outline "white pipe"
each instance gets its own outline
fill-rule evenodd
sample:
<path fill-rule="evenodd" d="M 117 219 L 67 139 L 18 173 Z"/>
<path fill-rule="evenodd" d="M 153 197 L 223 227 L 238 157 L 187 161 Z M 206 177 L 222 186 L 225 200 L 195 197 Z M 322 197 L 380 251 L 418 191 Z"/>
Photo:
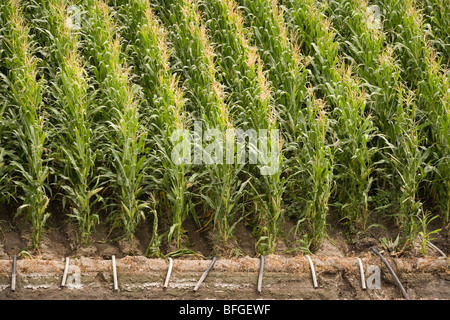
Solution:
<path fill-rule="evenodd" d="M 426 241 L 427 245 L 436 251 L 441 255 L 441 257 L 445 258 L 447 257 L 445 253 L 439 249 L 439 248 L 429 241 Z M 421 239 L 423 239 L 423 235 L 421 232 L 419 235 Z"/>
<path fill-rule="evenodd" d="M 257 292 L 260 293 L 261 293 L 262 289 L 262 280 L 263 276 L 264 262 L 264 257 L 262 254 L 260 257 L 260 269 L 258 279 Z"/>
<path fill-rule="evenodd" d="M 112 255 L 113 274 L 114 286 L 114 291 L 118 291 L 118 284 L 117 277 L 116 266 L 115 255 Z"/>
<path fill-rule="evenodd" d="M 66 261 L 65 266 L 63 277 L 61 285 L 63 287 L 65 287 L 67 277 L 69 262 L 69 257 L 66 257 Z"/>
<path fill-rule="evenodd" d="M 163 289 L 165 290 L 168 286 L 169 281 L 172 270 L 173 264 L 173 259 L 169 257 L 168 260 L 169 258 L 169 266 L 168 270 L 164 284 Z"/>
<path fill-rule="evenodd" d="M 357 258 L 359 263 L 360 272 L 361 276 L 361 282 L 363 291 L 364 290 L 366 290 L 366 284 L 364 272 L 363 266 L 362 262 L 360 258 Z"/>
<path fill-rule="evenodd" d="M 15 254 L 13 257 L 12 271 L 11 286 L 11 290 L 14 292 L 16 288 L 16 271 L 17 257 Z"/>
<path fill-rule="evenodd" d="M 306 255 L 306 256 L 309 261 L 311 269 L 311 272 L 313 280 L 313 284 L 314 288 L 318 288 L 317 280 L 316 278 L 315 269 L 312 261 L 310 257 L 308 256 L 310 255 Z"/>
<path fill-rule="evenodd" d="M 428 241 L 427 244 L 432 248 L 436 250 L 441 256 L 441 257 L 446 258 L 447 258 L 446 254 L 442 251 L 436 246 L 432 243 Z"/>

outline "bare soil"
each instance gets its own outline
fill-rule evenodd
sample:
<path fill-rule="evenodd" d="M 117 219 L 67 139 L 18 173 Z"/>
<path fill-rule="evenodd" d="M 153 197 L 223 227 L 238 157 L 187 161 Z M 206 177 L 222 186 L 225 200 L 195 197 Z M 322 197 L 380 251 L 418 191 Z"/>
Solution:
<path fill-rule="evenodd" d="M 56 206 L 51 208 L 52 214 L 43 233 L 40 252 L 30 251 L 31 228 L 23 215 L 13 219 L 15 208 L 3 206 L 0 210 L 0 299 L 198 299 L 402 299 L 402 295 L 394 280 L 382 262 L 369 249 L 373 246 L 384 254 L 412 299 L 450 299 L 450 273 L 447 259 L 429 247 L 427 256 L 423 257 L 418 243 L 397 257 L 394 250 L 391 255 L 379 244 L 382 237 L 394 240 L 398 233 L 395 229 L 372 228 L 364 233 L 350 234 L 346 227 L 330 217 L 327 236 L 320 248 L 311 255 L 316 268 L 319 288 L 313 289 L 309 264 L 301 250 L 293 250 L 298 240 L 291 231 L 296 225 L 287 218 L 284 230 L 285 237 L 281 239 L 274 255 L 266 257 L 262 293 L 255 292 L 260 262 L 251 228 L 238 223 L 235 239 L 231 242 L 231 247 L 216 251 L 217 262 L 197 293 L 192 290 L 208 264 L 214 248 L 215 234 L 211 228 L 201 229 L 192 218 L 186 220 L 184 224 L 191 250 L 195 251 L 197 255 L 185 255 L 174 257 L 174 269 L 168 290 L 162 289 L 168 266 L 164 259 L 148 259 L 143 256 L 151 239 L 153 225 L 151 220 L 144 221 L 137 232 L 135 242 L 131 244 L 120 238 L 121 231 L 102 223 L 95 228 L 91 245 L 82 247 L 77 241 L 77 225 L 60 212 Z M 365 266 L 378 265 L 382 273 L 380 289 L 362 290 L 359 269 L 356 258 L 361 258 Z M 64 257 L 70 257 L 70 266 L 78 266 L 81 271 L 81 288 L 60 288 L 64 267 Z M 439 232 L 433 241 L 445 254 L 449 254 L 449 233 L 447 229 Z M 11 259 L 14 254 L 18 255 L 16 292 L 11 292 Z M 111 261 L 113 254 L 117 260 L 119 291 L 113 293 Z M 163 238 L 162 254 L 168 254 L 174 248 Z"/>

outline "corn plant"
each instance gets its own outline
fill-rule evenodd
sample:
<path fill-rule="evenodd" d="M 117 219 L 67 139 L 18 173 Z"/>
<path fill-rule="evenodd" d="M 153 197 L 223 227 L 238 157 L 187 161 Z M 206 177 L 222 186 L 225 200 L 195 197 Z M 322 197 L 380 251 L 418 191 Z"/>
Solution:
<path fill-rule="evenodd" d="M 1 193 L 0 199 L 6 200 L 8 192 L 8 185 L 10 185 L 8 181 L 8 170 L 9 166 L 6 166 L 5 162 L 5 158 L 7 151 L 6 147 L 9 139 L 7 137 L 7 118 L 4 116 L 7 104 L 6 95 L 8 84 L 3 78 L 6 71 L 4 63 L 3 64 L 4 59 L 3 55 L 5 50 L 3 48 L 3 43 L 4 39 L 3 33 L 5 29 L 6 22 L 3 22 L 3 16 L 4 15 L 0 14 L 0 24 L 3 26 L 0 30 L 0 96 L 0 100 L 2 103 L 0 106 L 0 195 Z M 3 11 L 2 4 L 0 8 L 0 13 Z"/>
<path fill-rule="evenodd" d="M 430 194 L 436 203 L 436 207 L 441 213 L 444 223 L 448 223 L 450 202 L 449 197 L 450 193 L 448 159 L 450 141 L 448 118 L 450 87 L 447 71 L 432 44 L 423 22 L 423 17 L 411 1 L 380 1 L 379 5 L 386 14 L 385 24 L 386 32 L 390 34 L 393 41 L 395 52 L 398 56 L 402 72 L 401 76 L 416 92 L 417 116 L 426 124 L 423 131 L 423 145 L 432 150 L 429 154 L 433 159 L 436 170 L 431 174 L 431 178 L 427 185 Z"/>
<path fill-rule="evenodd" d="M 433 216 L 430 212 L 427 212 L 422 215 L 422 217 L 419 217 L 421 230 L 418 234 L 420 236 L 421 240 L 421 252 L 423 256 L 427 256 L 427 245 L 433 240 L 434 240 L 431 236 L 436 233 L 437 233 L 443 229 L 439 228 L 434 230 L 428 230 L 429 225 L 432 221 L 438 217 L 437 215 Z"/>
<path fill-rule="evenodd" d="M 94 170 L 96 163 L 96 153 L 93 148 L 96 131 L 92 120 L 98 110 L 88 94 L 90 88 L 78 49 L 78 37 L 75 31 L 71 29 L 67 22 L 71 20 L 65 2 L 60 0 L 54 0 L 43 3 L 42 13 L 47 19 L 40 19 L 41 23 L 39 30 L 46 30 L 42 34 L 41 46 L 49 48 L 50 56 L 49 65 L 57 66 L 57 71 L 52 73 L 54 77 L 52 86 L 54 99 L 49 109 L 52 119 L 53 131 L 56 137 L 53 157 L 58 160 L 53 164 L 56 168 L 60 186 L 63 191 L 63 204 L 69 201 L 70 211 L 69 217 L 75 218 L 79 225 L 80 237 L 83 244 L 87 245 L 90 241 L 90 236 L 92 229 L 100 220 L 93 206 L 102 198 L 97 195 L 102 188 L 98 187 L 98 182 L 94 177 Z"/>
<path fill-rule="evenodd" d="M 226 102 L 230 107 L 231 116 L 236 126 L 243 128 L 249 128 L 259 121 L 248 114 L 246 110 L 252 110 L 257 108 L 257 101 L 254 90 L 255 84 L 256 74 L 253 69 L 249 68 L 248 63 L 251 59 L 251 64 L 255 64 L 257 57 L 254 53 L 254 51 L 249 45 L 242 22 L 242 18 L 239 14 L 236 7 L 232 1 L 199 1 L 199 8 L 206 28 L 217 53 L 217 61 L 225 94 L 224 98 Z"/>
<path fill-rule="evenodd" d="M 399 185 L 395 186 L 401 191 L 398 198 L 399 210 L 397 217 L 399 223 L 403 228 L 406 239 L 409 240 L 417 235 L 419 223 L 419 220 L 423 213 L 423 206 L 419 196 L 419 189 L 421 182 L 426 180 L 427 176 L 432 170 L 432 166 L 429 162 L 429 154 L 431 150 L 423 146 L 421 142 L 422 136 L 420 131 L 423 130 L 423 124 L 418 124 L 416 118 L 417 107 L 411 93 L 405 94 L 401 88 L 399 90 L 399 101 L 405 101 L 398 104 L 397 111 L 391 122 L 392 130 L 394 131 L 397 140 L 391 152 L 392 162 L 396 172 L 394 176 L 397 180 Z"/>
<path fill-rule="evenodd" d="M 279 145 L 275 145 L 273 137 L 267 137 L 267 141 L 259 141 L 263 145 L 267 144 L 271 148 L 268 156 L 277 162 L 278 171 L 272 175 L 262 176 L 257 172 L 258 181 L 256 195 L 260 201 L 257 208 L 259 213 L 257 230 L 259 238 L 257 244 L 262 255 L 274 252 L 284 221 L 285 209 L 284 200 L 286 189 L 293 186 L 286 181 L 286 173 L 285 169 L 290 167 L 285 164 L 286 156 L 284 149 L 285 144 L 290 144 L 295 131 L 295 110 L 301 102 L 302 96 L 302 84 L 305 75 L 301 73 L 302 67 L 298 53 L 292 49 L 284 33 L 283 24 L 275 18 L 275 14 L 264 17 L 267 12 L 267 3 L 263 1 L 248 3 L 228 1 L 229 12 L 237 11 L 229 16 L 237 16 L 228 23 L 230 29 L 235 30 L 230 37 L 240 39 L 240 45 L 246 52 L 247 60 L 244 65 L 246 71 L 234 75 L 240 80 L 234 81 L 244 84 L 244 90 L 251 87 L 250 95 L 259 99 L 244 99 L 251 106 L 252 100 L 256 102 L 256 106 L 251 109 L 250 116 L 255 123 L 255 127 L 282 130 L 279 140 Z M 261 36 L 257 31 L 260 27 L 259 23 L 272 23 L 273 34 Z M 264 18 L 252 20 L 254 12 Z M 242 16 L 236 8 L 238 4 L 242 5 Z M 235 60 L 239 55 L 239 51 L 234 51 L 233 56 Z M 265 44 L 272 50 L 262 50 Z M 255 22 L 254 30 L 248 27 Z M 273 86 L 280 89 L 273 91 Z M 281 64 L 275 64 L 279 59 Z M 228 74 L 234 74 L 229 69 Z M 279 125 L 273 121 L 280 121 Z M 244 83 L 251 81 L 248 85 Z M 240 26 L 237 30 L 235 26 Z"/>
<path fill-rule="evenodd" d="M 284 158 L 283 151 L 283 140 L 279 132 L 278 115 L 272 103 L 271 89 L 267 80 L 264 75 L 262 62 L 258 60 L 257 75 L 257 86 L 259 94 L 259 104 L 258 109 L 252 111 L 252 115 L 257 119 L 263 119 L 256 126 L 267 130 L 268 135 L 260 135 L 258 138 L 258 153 L 261 162 L 258 167 L 260 171 L 257 177 L 258 183 L 255 183 L 257 187 L 256 197 L 260 199 L 259 203 L 261 212 L 258 218 L 259 239 L 257 241 L 257 246 L 260 253 L 264 255 L 274 253 L 282 225 L 283 226 L 284 218 L 283 197 L 286 187 L 286 179 L 283 175 Z"/>
<path fill-rule="evenodd" d="M 371 92 L 369 103 L 371 103 L 375 118 L 375 122 L 383 135 L 383 139 L 377 140 L 377 147 L 381 149 L 382 156 L 379 163 L 387 164 L 379 173 L 377 184 L 380 188 L 389 189 L 388 201 L 402 227 L 405 226 L 405 236 L 409 239 L 416 228 L 422 205 L 418 198 L 419 186 L 430 169 L 422 155 L 427 154 L 423 148 L 421 138 L 416 135 L 422 133 L 420 128 L 416 123 L 416 108 L 411 106 L 411 100 L 403 97 L 404 86 L 400 79 L 401 69 L 395 59 L 393 47 L 389 45 L 383 49 L 382 43 L 384 36 L 381 31 L 369 27 L 366 13 L 368 6 L 354 1 L 335 2 L 331 1 L 329 8 L 339 34 L 340 42 L 345 53 L 350 61 L 354 61 L 358 68 L 359 75 L 363 78 Z M 425 174 L 416 174 L 417 170 L 425 171 Z"/>
<path fill-rule="evenodd" d="M 33 43 L 29 36 L 30 29 L 21 15 L 20 2 L 15 0 L 10 0 L 2 8 L 3 20 L 8 21 L 4 35 L 5 53 L 4 53 L 7 72 L 10 107 L 14 116 L 13 129 L 12 133 L 17 147 L 17 158 L 9 163 L 18 174 L 14 181 L 22 191 L 20 198 L 24 202 L 19 208 L 17 214 L 25 211 L 27 216 L 31 221 L 33 229 L 32 238 L 32 247 L 38 250 L 40 246 L 41 234 L 50 213 L 46 211 L 49 201 L 47 194 L 47 180 L 50 170 L 46 163 L 48 162 L 44 149 L 46 141 L 46 133 L 44 129 L 45 117 L 43 111 L 42 100 L 43 80 L 38 80 L 37 60 L 34 55 Z"/>
<path fill-rule="evenodd" d="M 276 123 L 277 113 L 273 104 L 272 91 L 267 76 L 264 72 L 264 65 L 256 49 L 250 45 L 251 38 L 244 25 L 244 20 L 237 8 L 237 4 L 233 1 L 222 1 L 209 0 L 200 2 L 200 8 L 211 36 L 212 42 L 216 44 L 218 55 L 218 62 L 221 67 L 223 81 L 225 85 L 225 89 L 228 93 L 227 102 L 232 105 L 233 119 L 244 128 L 271 130 L 280 128 Z M 263 210 L 259 214 L 258 220 L 259 224 L 258 229 L 259 238 L 258 245 L 261 252 L 274 252 L 278 235 L 283 218 L 282 202 L 285 182 L 280 169 L 275 175 L 261 176 L 261 172 L 252 172 L 260 183 L 255 187 L 256 197 L 260 199 L 258 205 Z M 283 166 L 283 156 L 281 150 L 281 145 L 274 145 L 276 138 L 265 136 L 259 141 L 260 145 L 266 145 L 268 153 L 266 159 L 274 159 L 278 166 Z M 295 100 L 294 86 L 298 83 L 290 83 L 289 93 L 279 94 L 286 100 L 290 92 Z M 295 75 L 287 74 L 290 80 Z M 278 103 L 282 106 L 281 96 Z M 255 180 L 251 179 L 250 183 L 255 184 Z M 258 150 L 263 154 L 265 150 Z"/>
<path fill-rule="evenodd" d="M 381 205 L 374 209 L 385 212 L 390 207 L 396 208 L 397 197 L 391 194 L 398 190 L 393 184 L 397 181 L 393 178 L 394 170 L 389 164 L 390 154 L 390 146 L 396 142 L 396 135 L 392 134 L 390 121 L 397 109 L 397 88 L 401 86 L 400 79 L 400 70 L 393 54 L 392 46 L 384 47 L 383 42 L 386 40 L 382 31 L 370 25 L 368 12 L 370 8 L 367 3 L 353 0 L 329 1 L 326 12 L 336 31 L 336 40 L 339 44 L 343 57 L 347 63 L 353 65 L 364 86 L 368 90 L 367 103 L 374 116 L 373 120 L 380 133 L 371 143 L 379 149 L 374 168 L 378 180 L 374 181 L 374 188 L 376 192 L 374 196 Z M 390 188 L 389 194 L 385 191 Z"/>
<path fill-rule="evenodd" d="M 219 133 L 232 132 L 234 128 L 228 105 L 224 101 L 223 89 L 217 77 L 216 66 L 214 59 L 214 52 L 199 14 L 197 6 L 193 1 L 160 1 L 157 7 L 169 30 L 169 35 L 175 50 L 176 68 L 183 80 L 183 87 L 188 100 L 187 106 L 194 119 L 202 120 L 202 124 L 207 130 L 212 129 Z M 213 132 L 213 136 L 205 136 L 206 140 L 213 140 L 209 146 L 215 148 L 213 158 L 203 155 L 204 166 L 199 168 L 199 174 L 207 174 L 209 184 L 199 190 L 199 195 L 208 205 L 212 213 L 209 221 L 214 221 L 214 228 L 218 230 L 218 236 L 216 240 L 217 248 L 222 247 L 226 248 L 228 240 L 236 223 L 236 212 L 239 207 L 235 205 L 242 196 L 244 185 L 237 177 L 243 166 L 236 163 L 224 163 L 223 154 L 220 150 L 226 149 L 228 134 L 224 143 L 223 139 L 219 141 Z M 194 165 L 198 161 L 194 158 Z"/>
<path fill-rule="evenodd" d="M 345 0 L 343 1 L 330 1 L 326 11 L 336 32 L 336 42 L 338 42 L 343 57 L 348 64 L 352 64 L 361 80 L 368 91 L 368 103 L 373 111 L 374 120 L 382 132 L 386 129 L 384 126 L 395 110 L 397 94 L 396 96 L 396 89 L 398 78 L 397 74 L 398 68 L 396 65 L 382 65 L 380 57 L 386 52 L 391 52 L 393 47 L 388 47 L 386 51 L 382 42 L 386 40 L 382 31 L 370 26 L 369 21 L 370 16 L 367 13 L 370 8 L 366 3 L 353 0 Z M 394 75 L 392 66 L 396 69 Z"/>
<path fill-rule="evenodd" d="M 333 134 L 338 151 L 335 157 L 336 201 L 334 205 L 339 206 L 341 219 L 347 219 L 353 224 L 365 226 L 370 212 L 370 197 L 369 193 L 373 180 L 374 164 L 372 160 L 378 148 L 371 147 L 370 143 L 376 135 L 376 128 L 367 109 L 366 94 L 362 89 L 359 81 L 354 75 L 353 67 L 342 61 L 338 54 L 338 43 L 335 38 L 336 34 L 324 13 L 327 4 L 318 4 L 314 1 L 295 1 L 287 0 L 281 2 L 285 6 L 290 28 L 297 36 L 297 40 L 301 45 L 301 49 L 311 57 L 310 68 L 312 74 L 311 81 L 319 97 L 323 97 L 324 101 L 332 107 L 331 117 L 335 120 L 333 127 Z"/>
<path fill-rule="evenodd" d="M 330 121 L 327 117 L 327 113 L 326 106 L 322 100 L 315 99 L 311 90 L 311 96 L 307 101 L 307 108 L 301 110 L 301 124 L 298 137 L 301 148 L 296 158 L 296 162 L 294 166 L 299 184 L 299 188 L 306 191 L 303 196 L 301 204 L 302 211 L 297 226 L 297 230 L 303 221 L 307 222 L 308 230 L 302 245 L 310 251 L 318 248 L 324 238 L 326 231 L 326 220 L 329 208 L 328 204 L 330 199 L 333 185 L 333 158 L 334 154 L 333 149 L 328 142 L 328 131 L 330 127 Z"/>
<path fill-rule="evenodd" d="M 305 130 L 311 130 L 311 137 L 326 134 L 327 130 L 316 132 L 320 128 L 312 126 L 308 129 L 309 124 L 305 123 L 306 119 L 312 119 L 302 107 L 315 108 L 310 97 L 306 95 L 306 84 L 309 77 L 306 67 L 310 59 L 301 55 L 295 32 L 291 32 L 288 38 L 289 31 L 285 20 L 284 7 L 280 7 L 276 1 L 241 1 L 243 8 L 247 13 L 248 20 L 247 25 L 252 27 L 252 32 L 262 58 L 268 67 L 268 77 L 274 87 L 279 89 L 273 93 L 281 116 L 286 144 L 284 154 L 286 165 L 285 173 L 287 177 L 285 202 L 289 204 L 289 212 L 295 215 L 298 220 L 296 230 L 299 231 L 301 223 L 306 222 L 306 239 L 303 246 L 306 250 L 315 249 L 319 246 L 324 234 L 328 209 L 328 201 L 332 186 L 333 176 L 331 170 L 333 153 L 328 148 L 316 165 L 311 168 L 311 162 L 304 161 L 303 154 L 309 154 L 314 151 L 308 151 L 312 145 L 305 142 Z M 311 191 L 311 185 L 306 186 L 305 180 L 315 184 L 323 182 L 322 186 Z M 325 135 L 321 145 L 326 144 Z M 328 121 L 325 121 L 324 126 L 328 127 Z M 322 172 L 317 176 L 318 170 Z"/>
<path fill-rule="evenodd" d="M 7 22 L 3 7 L 6 7 L 6 3 L 0 5 L 0 35 L 0 101 L 2 101 L 0 104 L 0 201 L 9 204 L 11 200 L 16 201 L 17 191 L 17 186 L 12 182 L 19 177 L 17 177 L 12 166 L 10 165 L 11 161 L 17 160 L 17 156 L 15 150 L 15 139 L 12 133 L 12 125 L 14 124 L 15 114 L 14 110 L 11 108 L 12 104 L 9 100 L 12 96 L 8 94 L 10 83 L 8 79 L 8 70 L 6 64 L 6 48 Z"/>
<path fill-rule="evenodd" d="M 176 248 L 180 250 L 184 236 L 182 224 L 190 210 L 190 192 L 195 182 L 196 175 L 191 175 L 191 166 L 183 162 L 176 164 L 171 160 L 171 152 L 175 146 L 170 137 L 177 132 L 187 129 L 188 120 L 184 110 L 184 102 L 182 94 L 169 63 L 171 54 L 170 49 L 167 45 L 167 32 L 160 25 L 147 0 L 135 0 L 131 2 L 115 2 L 122 7 L 118 12 L 118 16 L 123 22 L 122 34 L 127 44 L 124 50 L 129 53 L 129 57 L 134 57 L 133 66 L 137 76 L 136 83 L 142 87 L 145 100 L 142 110 L 142 114 L 152 121 L 145 125 L 149 132 L 147 143 L 152 151 L 149 155 L 152 163 L 149 167 L 150 182 L 158 205 L 154 212 L 155 219 L 163 213 L 167 215 L 170 221 L 169 240 L 174 239 Z M 155 229 L 152 242 L 149 246 L 147 254 L 157 254 L 158 250 L 156 233 L 157 219 L 154 223 Z"/>
<path fill-rule="evenodd" d="M 430 0 L 420 0 L 417 5 L 422 9 L 422 12 L 424 21 L 428 24 L 425 30 L 430 36 L 430 41 L 432 42 L 433 46 L 442 56 L 442 62 L 445 63 L 449 68 L 450 54 L 450 5 L 448 1 Z"/>
<path fill-rule="evenodd" d="M 129 83 L 130 75 L 121 58 L 121 46 L 119 37 L 115 35 L 117 31 L 107 5 L 101 1 L 94 0 L 83 3 L 88 10 L 89 18 L 84 25 L 86 42 L 85 50 L 91 61 L 91 66 L 102 95 L 102 117 L 109 130 L 104 133 L 105 137 L 99 147 L 104 152 L 99 156 L 104 157 L 103 165 L 98 169 L 102 172 L 102 177 L 106 186 L 112 193 L 109 200 L 113 209 L 118 211 L 112 215 L 122 223 L 126 238 L 131 241 L 134 236 L 135 231 L 141 220 L 145 218 L 145 211 L 148 206 L 148 202 L 140 198 L 145 193 L 146 181 L 145 173 L 148 165 L 148 160 L 145 155 L 146 149 L 146 134 L 141 125 L 137 87 Z"/>
<path fill-rule="evenodd" d="M 6 141 L 4 133 L 5 129 L 5 122 L 3 115 L 5 108 L 6 104 L 0 107 L 0 137 L 2 137 L 0 141 L 0 192 L 2 195 L 0 199 L 7 200 L 8 196 L 9 183 L 8 180 L 8 168 L 5 164 L 5 158 L 7 151 L 5 147 Z M 4 100 L 3 94 L 1 94 L 0 99 Z"/>
<path fill-rule="evenodd" d="M 292 176 L 293 172 L 289 172 L 291 155 L 295 155 L 297 146 L 295 144 L 297 134 L 298 118 L 298 109 L 305 106 L 306 88 L 308 73 L 305 66 L 308 62 L 300 52 L 298 45 L 293 41 L 294 35 L 287 30 L 283 12 L 278 6 L 276 1 L 238 1 L 245 18 L 243 22 L 248 29 L 250 45 L 256 45 L 269 82 L 275 89 L 272 93 L 275 107 L 279 116 L 285 147 L 284 157 L 286 161 L 286 176 Z M 294 181 L 289 181 L 288 191 L 289 202 L 295 203 L 298 188 L 293 185 Z"/>

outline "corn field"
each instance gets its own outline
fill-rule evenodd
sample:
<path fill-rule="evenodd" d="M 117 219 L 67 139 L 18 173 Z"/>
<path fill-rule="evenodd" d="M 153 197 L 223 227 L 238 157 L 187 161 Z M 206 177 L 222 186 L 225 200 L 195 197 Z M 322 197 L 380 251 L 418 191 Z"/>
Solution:
<path fill-rule="evenodd" d="M 427 234 L 429 221 L 436 219 L 439 229 L 448 228 L 450 207 L 450 2 L 429 0 L 119 0 L 0 0 L 0 202 L 14 209 L 11 215 L 26 217 L 34 230 L 29 247 L 38 251 L 52 203 L 60 207 L 59 214 L 78 226 L 78 242 L 89 246 L 98 223 L 121 230 L 121 238 L 133 244 L 138 227 L 147 219 L 153 226 L 146 256 L 163 256 L 163 242 L 171 248 L 166 254 L 189 253 L 190 240 L 184 223 L 191 218 L 199 231 L 213 230 L 215 253 L 239 254 L 233 247 L 239 225 L 251 230 L 256 252 L 263 255 L 274 253 L 283 240 L 289 249 L 315 252 L 326 237 L 330 217 L 342 224 L 351 236 L 382 226 L 398 229 L 403 248 L 407 248 L 421 235 Z M 250 161 L 225 161 L 240 158 L 243 150 L 254 150 L 264 146 L 263 164 Z M 277 133 L 235 142 L 238 133 L 251 130 Z M 181 161 L 174 161 L 173 154 L 183 140 L 193 141 L 194 159 L 183 144 Z M 201 162 L 194 154 L 198 150 L 215 150 L 209 158 L 202 152 Z M 267 168 L 276 164 L 277 170 L 268 174 Z M 225 140 L 216 139 L 223 132 Z"/>

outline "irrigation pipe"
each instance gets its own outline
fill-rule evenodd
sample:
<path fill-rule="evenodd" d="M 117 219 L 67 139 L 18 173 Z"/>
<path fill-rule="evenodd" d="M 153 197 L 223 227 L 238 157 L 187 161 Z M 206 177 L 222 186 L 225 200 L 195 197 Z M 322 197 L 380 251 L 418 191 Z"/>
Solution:
<path fill-rule="evenodd" d="M 309 261 L 309 263 L 311 268 L 311 272 L 313 281 L 313 284 L 314 288 L 318 288 L 317 279 L 316 277 L 315 270 L 312 260 L 309 256 L 310 255 L 306 255 L 306 256 Z"/>
<path fill-rule="evenodd" d="M 446 258 L 447 258 L 447 255 L 436 246 L 433 243 L 429 242 L 428 241 L 428 245 L 432 248 L 436 250 L 441 256 L 441 257 Z"/>
<path fill-rule="evenodd" d="M 118 291 L 118 286 L 117 275 L 116 266 L 115 255 L 112 255 L 113 274 L 114 286 L 114 291 Z"/>
<path fill-rule="evenodd" d="M 260 267 L 258 279 L 257 290 L 258 293 L 261 293 L 262 289 L 262 282 L 264 266 L 264 257 L 262 254 L 260 257 Z"/>
<path fill-rule="evenodd" d="M 69 264 L 69 257 L 66 257 L 66 260 L 64 272 L 62 280 L 61 287 L 65 287 L 68 270 Z"/>
<path fill-rule="evenodd" d="M 436 246 L 432 243 L 429 241 L 426 243 L 433 249 L 438 252 L 441 256 L 441 257 L 446 258 L 447 258 L 447 255 Z"/>
<path fill-rule="evenodd" d="M 382 261 L 386 266 L 388 269 L 390 273 L 401 290 L 402 293 L 405 299 L 409 300 L 409 297 L 393 270 L 390 266 L 386 259 L 373 247 L 371 247 L 371 250 L 378 256 L 379 256 Z"/>
<path fill-rule="evenodd" d="M 169 261 L 169 266 L 165 281 L 164 283 L 163 290 L 167 289 L 169 281 L 173 266 L 173 259 L 169 257 L 168 259 Z"/>
<path fill-rule="evenodd" d="M 12 271 L 11 286 L 11 290 L 14 292 L 16 288 L 16 273 L 17 257 L 15 254 L 13 257 Z"/>
<path fill-rule="evenodd" d="M 362 262 L 360 258 L 357 258 L 358 260 L 360 270 L 361 278 L 362 289 L 365 290 L 366 290 L 366 284 L 364 272 L 363 266 Z"/>
<path fill-rule="evenodd" d="M 203 274 L 193 290 L 195 292 L 197 291 L 199 287 L 206 277 L 214 265 L 216 261 L 216 257 L 213 257 L 213 258 L 210 264 Z"/>

